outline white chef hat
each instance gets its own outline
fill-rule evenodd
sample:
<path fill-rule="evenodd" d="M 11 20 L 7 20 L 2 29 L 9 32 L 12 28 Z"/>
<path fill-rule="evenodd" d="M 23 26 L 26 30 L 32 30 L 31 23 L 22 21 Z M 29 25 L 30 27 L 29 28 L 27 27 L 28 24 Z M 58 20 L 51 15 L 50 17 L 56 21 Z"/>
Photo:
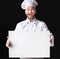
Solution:
<path fill-rule="evenodd" d="M 34 7 L 38 6 L 38 3 L 34 0 L 24 0 L 21 5 L 22 10 L 23 9 L 25 9 L 29 6 L 33 6 Z"/>

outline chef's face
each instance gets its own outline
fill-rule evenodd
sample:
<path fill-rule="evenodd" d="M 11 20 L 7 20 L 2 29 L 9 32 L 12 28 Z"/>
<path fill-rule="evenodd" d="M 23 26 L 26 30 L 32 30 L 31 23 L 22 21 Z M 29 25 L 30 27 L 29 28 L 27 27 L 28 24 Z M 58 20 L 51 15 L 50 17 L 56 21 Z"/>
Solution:
<path fill-rule="evenodd" d="M 28 18 L 32 20 L 35 16 L 36 12 L 36 8 L 32 6 L 30 6 L 25 9 L 25 13 Z"/>

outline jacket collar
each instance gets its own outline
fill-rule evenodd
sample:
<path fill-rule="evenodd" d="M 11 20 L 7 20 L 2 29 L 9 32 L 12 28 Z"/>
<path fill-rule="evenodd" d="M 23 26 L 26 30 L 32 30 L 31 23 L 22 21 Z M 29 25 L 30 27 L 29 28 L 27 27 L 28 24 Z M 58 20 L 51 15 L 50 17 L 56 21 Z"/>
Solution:
<path fill-rule="evenodd" d="M 27 17 L 26 22 L 26 23 L 36 23 L 36 18 L 33 19 L 32 22 L 30 22 L 30 21 Z"/>

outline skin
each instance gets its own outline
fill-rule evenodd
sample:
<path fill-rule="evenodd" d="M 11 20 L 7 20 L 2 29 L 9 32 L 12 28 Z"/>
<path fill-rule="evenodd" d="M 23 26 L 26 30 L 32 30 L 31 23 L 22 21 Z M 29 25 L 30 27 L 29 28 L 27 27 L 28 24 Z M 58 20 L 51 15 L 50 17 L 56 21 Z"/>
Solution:
<path fill-rule="evenodd" d="M 30 21 L 31 22 L 35 17 L 36 12 L 36 8 L 32 6 L 30 6 L 25 9 L 25 13 L 28 18 Z"/>

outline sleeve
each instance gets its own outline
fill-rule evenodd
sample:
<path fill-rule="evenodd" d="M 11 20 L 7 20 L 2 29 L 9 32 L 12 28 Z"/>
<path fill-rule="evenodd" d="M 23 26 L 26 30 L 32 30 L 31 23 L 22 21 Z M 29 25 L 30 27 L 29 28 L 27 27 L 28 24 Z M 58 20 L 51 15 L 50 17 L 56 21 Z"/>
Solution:
<path fill-rule="evenodd" d="M 20 31 L 21 30 L 21 26 L 19 22 L 16 26 L 15 31 Z"/>
<path fill-rule="evenodd" d="M 42 31 L 49 31 L 50 33 L 50 47 L 53 47 L 54 45 L 54 37 L 52 33 L 50 31 L 45 23 L 43 21 L 41 28 Z"/>
<path fill-rule="evenodd" d="M 19 29 L 19 25 L 17 24 L 15 28 L 15 31 L 18 31 Z"/>
<path fill-rule="evenodd" d="M 48 27 L 47 26 L 44 22 L 42 22 L 41 29 L 41 31 L 49 31 Z"/>

